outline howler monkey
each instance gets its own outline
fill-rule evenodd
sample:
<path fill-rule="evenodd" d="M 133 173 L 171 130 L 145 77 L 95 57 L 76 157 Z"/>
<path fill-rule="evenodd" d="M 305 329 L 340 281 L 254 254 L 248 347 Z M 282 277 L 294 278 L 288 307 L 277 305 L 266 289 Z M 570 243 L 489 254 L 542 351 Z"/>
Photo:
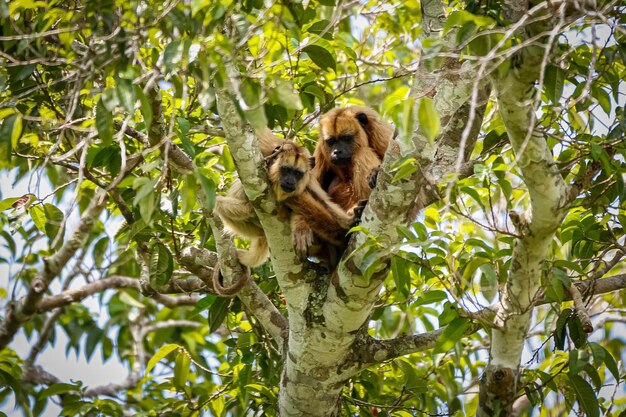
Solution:
<path fill-rule="evenodd" d="M 283 141 L 275 137 L 268 128 L 257 133 L 261 143 L 261 150 L 266 159 L 268 167 L 268 177 L 280 207 L 279 212 L 290 214 L 293 241 L 295 249 L 299 256 L 306 257 L 314 236 L 331 245 L 341 245 L 347 231 L 354 222 L 354 215 L 349 215 L 336 204 L 331 201 L 328 195 L 311 175 L 311 156 L 307 149 L 289 141 Z M 229 231 L 240 236 L 250 239 L 251 245 L 248 251 L 239 250 L 239 259 L 242 264 L 252 267 L 260 265 L 266 261 L 269 256 L 269 247 L 262 227 L 252 205 L 247 198 L 240 180 L 236 180 L 226 196 L 218 196 L 214 210 L 220 217 Z"/>
<path fill-rule="evenodd" d="M 320 120 L 320 138 L 314 151 L 315 165 L 313 172 L 314 176 L 328 193 L 331 199 L 348 212 L 354 209 L 361 200 L 368 199 L 371 192 L 370 176 L 380 165 L 387 147 L 394 135 L 394 129 L 392 125 L 381 119 L 377 112 L 367 106 L 350 106 L 342 108 L 336 108 L 323 115 Z"/>

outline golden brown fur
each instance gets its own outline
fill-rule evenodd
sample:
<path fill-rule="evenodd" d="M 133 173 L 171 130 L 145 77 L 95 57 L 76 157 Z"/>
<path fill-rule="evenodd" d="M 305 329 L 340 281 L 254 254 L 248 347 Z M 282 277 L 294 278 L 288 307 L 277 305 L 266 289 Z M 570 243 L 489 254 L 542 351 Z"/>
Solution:
<path fill-rule="evenodd" d="M 332 199 L 346 211 L 351 211 L 361 200 L 368 199 L 371 192 L 369 178 L 373 170 L 379 167 L 388 145 L 394 135 L 394 129 L 392 125 L 381 119 L 377 112 L 367 106 L 351 106 L 331 110 L 320 118 L 320 137 L 314 153 L 316 163 L 313 174 Z M 339 165 L 331 161 L 332 146 L 329 142 L 339 137 L 352 137 L 352 152 L 350 164 Z"/>
<path fill-rule="evenodd" d="M 261 150 L 268 164 L 268 177 L 272 188 L 281 207 L 291 213 L 292 238 L 296 252 L 302 257 L 306 257 L 314 235 L 332 245 L 341 245 L 347 231 L 353 222 L 353 216 L 349 215 L 331 200 L 311 174 L 310 155 L 307 149 L 289 141 L 282 141 L 276 137 L 267 129 L 257 133 L 261 143 Z M 239 251 L 240 260 L 244 265 L 255 267 L 265 262 L 269 256 L 269 247 L 263 230 L 252 205 L 246 197 L 241 183 L 238 179 L 233 184 L 227 195 L 218 197 L 216 203 L 215 211 L 221 218 L 229 232 L 251 240 L 250 251 Z M 284 189 L 293 184 L 294 189 Z"/>

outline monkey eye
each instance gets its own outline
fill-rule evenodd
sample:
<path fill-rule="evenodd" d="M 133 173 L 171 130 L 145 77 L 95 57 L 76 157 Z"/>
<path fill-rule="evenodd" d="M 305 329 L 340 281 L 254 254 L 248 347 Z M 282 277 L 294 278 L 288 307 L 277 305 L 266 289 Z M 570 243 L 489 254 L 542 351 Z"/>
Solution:
<path fill-rule="evenodd" d="M 329 146 L 333 146 L 337 141 L 337 138 L 333 137 L 329 137 L 326 141 L 326 142 Z"/>
<path fill-rule="evenodd" d="M 344 142 L 348 142 L 353 140 L 353 135 L 343 135 L 339 137 L 339 140 Z"/>
<path fill-rule="evenodd" d="M 284 176 L 291 176 L 297 180 L 298 182 L 304 176 L 304 172 L 296 168 L 284 166 L 280 168 L 280 174 Z"/>

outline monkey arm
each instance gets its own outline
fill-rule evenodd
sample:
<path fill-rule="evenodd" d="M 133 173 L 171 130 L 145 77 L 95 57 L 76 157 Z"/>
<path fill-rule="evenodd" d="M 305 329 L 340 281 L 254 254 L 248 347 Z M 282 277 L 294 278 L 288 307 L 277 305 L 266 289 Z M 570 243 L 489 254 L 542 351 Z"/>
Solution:
<path fill-rule="evenodd" d="M 263 129 L 255 131 L 257 138 L 258 136 L 261 153 L 266 159 L 269 156 L 274 152 L 276 148 L 282 145 L 284 141 L 275 136 L 271 130 L 267 127 Z"/>
<path fill-rule="evenodd" d="M 314 233 L 306 219 L 302 214 L 296 213 L 292 213 L 290 221 L 291 225 L 292 239 L 293 246 L 296 253 L 300 259 L 304 259 L 308 256 L 310 247 L 313 245 L 313 241 Z"/>
<path fill-rule="evenodd" d="M 354 221 L 354 216 L 347 213 L 337 205 L 331 202 L 328 196 L 315 182 L 311 181 L 305 192 L 288 200 L 286 203 L 291 208 L 296 219 L 292 221 L 292 227 L 295 220 L 296 223 L 296 233 L 306 233 L 307 229 L 312 230 L 314 234 L 323 240 L 333 245 L 338 246 L 342 245 L 346 232 L 350 228 Z M 300 239 L 300 236 L 293 236 L 294 239 Z"/>
<path fill-rule="evenodd" d="M 252 206 L 247 200 L 241 200 L 233 197 L 223 196 L 218 196 L 216 200 L 214 211 L 222 220 L 229 231 L 246 238 L 258 238 L 264 236 L 263 230 Z"/>

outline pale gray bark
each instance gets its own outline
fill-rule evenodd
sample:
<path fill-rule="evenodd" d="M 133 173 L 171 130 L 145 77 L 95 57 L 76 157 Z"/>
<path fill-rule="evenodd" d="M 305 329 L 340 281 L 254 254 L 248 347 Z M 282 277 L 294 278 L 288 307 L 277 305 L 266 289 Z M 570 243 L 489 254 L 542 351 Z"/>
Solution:
<path fill-rule="evenodd" d="M 389 251 L 382 250 L 380 255 L 381 269 L 368 280 L 363 277 L 363 253 L 357 249 L 368 239 L 363 233 L 358 233 L 352 240 L 336 272 L 330 277 L 322 276 L 315 279 L 312 286 L 299 284 L 303 291 L 295 306 L 291 306 L 294 292 L 285 292 L 289 314 L 289 336 L 278 405 L 281 416 L 338 416 L 341 390 L 348 379 L 363 369 L 365 358 L 361 349 L 369 341 L 364 332 L 371 310 L 388 271 Z M 438 144 L 445 144 L 446 149 L 439 153 L 441 160 L 449 160 L 448 168 L 456 167 L 460 152 L 465 153 L 459 135 L 460 127 L 455 118 L 461 112 L 469 113 L 469 109 L 460 110 L 471 99 L 475 82 L 475 68 L 468 65 L 460 69 L 454 63 L 450 62 L 435 74 L 427 73 L 423 70 L 416 74 L 413 95 L 416 99 L 426 96 L 432 97 L 442 120 L 440 136 L 432 144 L 421 131 L 420 126 L 416 126 L 410 138 L 401 137 L 388 148 L 378 180 L 377 188 L 373 192 L 362 218 L 362 226 L 391 248 L 397 241 L 396 226 L 408 222 L 424 179 L 424 175 L 436 158 Z M 416 158 L 418 170 L 408 178 L 392 183 L 389 172 L 392 164 L 405 156 Z M 390 345 L 381 342 L 369 344 L 371 348 L 380 352 L 370 352 L 372 358 L 388 358 Z M 436 333 L 419 340 L 406 340 L 405 346 L 424 347 L 432 345 Z M 435 19 L 439 19 L 444 10 L 430 7 Z M 473 145 L 475 138 L 468 134 L 467 144 Z M 476 123 L 472 125 L 470 134 L 477 135 Z M 482 116 L 481 112 L 476 119 L 479 127 Z M 479 108 L 484 102 L 473 106 Z M 434 2 L 425 2 L 427 6 Z"/>
<path fill-rule="evenodd" d="M 517 166 L 527 187 L 530 198 L 530 206 L 524 214 L 511 213 L 511 219 L 516 227 L 518 236 L 514 243 L 511 264 L 505 287 L 501 292 L 491 339 L 490 358 L 480 385 L 478 416 L 492 416 L 497 409 L 500 416 L 510 415 L 517 391 L 520 360 L 532 313 L 538 294 L 544 263 L 549 258 L 552 239 L 566 212 L 568 190 L 558 169 L 542 132 L 537 126 L 535 111 L 538 103 L 536 83 L 550 53 L 553 37 L 545 37 L 545 46 L 530 46 L 522 50 L 517 58 L 519 63 L 504 76 L 496 76 L 493 80 L 500 114 L 503 120 L 516 157 Z M 509 1 L 510 15 L 520 20 L 529 15 L 519 11 L 528 7 L 524 1 Z"/>

